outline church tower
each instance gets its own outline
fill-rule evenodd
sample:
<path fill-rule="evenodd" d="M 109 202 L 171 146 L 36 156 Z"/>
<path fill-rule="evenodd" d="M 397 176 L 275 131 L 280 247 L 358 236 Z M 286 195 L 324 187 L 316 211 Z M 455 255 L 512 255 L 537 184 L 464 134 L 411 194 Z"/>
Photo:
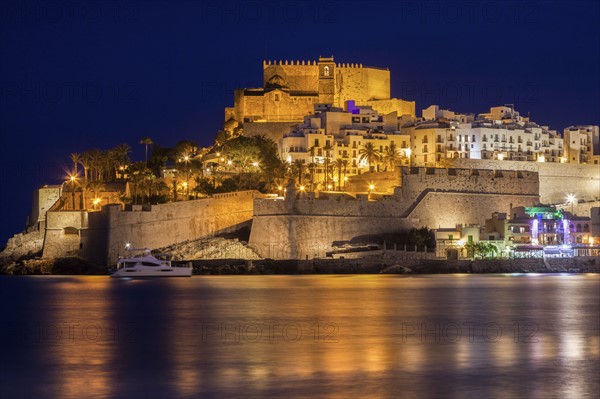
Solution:
<path fill-rule="evenodd" d="M 320 57 L 318 63 L 319 74 L 318 91 L 319 99 L 319 103 L 334 104 L 334 94 L 335 84 L 334 80 L 335 66 L 333 56 L 328 58 L 324 57 Z"/>

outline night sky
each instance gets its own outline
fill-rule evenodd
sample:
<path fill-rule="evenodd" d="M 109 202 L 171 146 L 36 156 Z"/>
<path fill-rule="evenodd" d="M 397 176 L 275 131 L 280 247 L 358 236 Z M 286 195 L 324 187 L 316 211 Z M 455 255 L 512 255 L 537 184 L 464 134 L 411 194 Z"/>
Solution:
<path fill-rule="evenodd" d="M 417 112 L 433 103 L 458 112 L 485 113 L 490 106 L 511 103 L 525 116 L 559 131 L 572 124 L 600 124 L 600 8 L 598 2 L 493 1 L 489 2 L 358 2 L 278 1 L 237 3 L 221 1 L 199 2 L 85 2 L 81 1 L 7 2 L 0 4 L 0 132 L 2 141 L 0 163 L 0 248 L 9 236 L 22 230 L 32 205 L 32 190 L 45 183 L 58 184 L 64 178 L 69 154 L 92 148 L 107 149 L 125 141 L 132 146 L 134 160 L 143 159 L 143 146 L 137 143 L 144 135 L 167 147 L 187 138 L 208 146 L 223 122 L 223 109 L 233 104 L 233 88 L 262 86 L 262 59 L 312 60 L 333 55 L 336 61 L 390 68 L 393 97 L 416 101 Z"/>

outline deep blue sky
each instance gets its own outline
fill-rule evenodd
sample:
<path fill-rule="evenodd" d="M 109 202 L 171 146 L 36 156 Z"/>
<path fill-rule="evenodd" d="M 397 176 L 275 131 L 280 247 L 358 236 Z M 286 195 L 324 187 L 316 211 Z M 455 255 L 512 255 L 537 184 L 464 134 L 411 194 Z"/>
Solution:
<path fill-rule="evenodd" d="M 143 147 L 137 143 L 143 135 L 165 146 L 187 138 L 208 146 L 223 121 L 223 108 L 232 104 L 234 87 L 257 87 L 262 84 L 262 59 L 313 59 L 334 54 L 336 61 L 391 68 L 392 96 L 417 101 L 417 112 L 433 103 L 456 111 L 480 113 L 492 106 L 512 102 L 522 114 L 560 131 L 570 124 L 600 124 L 600 10 L 598 2 L 490 1 L 478 4 L 472 1 L 430 2 L 278 1 L 239 3 L 214 0 L 207 2 L 70 2 L 3 2 L 0 6 L 0 197 L 0 242 L 22 229 L 31 207 L 33 189 L 44 183 L 59 183 L 70 154 L 94 147 L 108 148 L 127 141 L 134 149 L 133 158 L 143 158 Z"/>

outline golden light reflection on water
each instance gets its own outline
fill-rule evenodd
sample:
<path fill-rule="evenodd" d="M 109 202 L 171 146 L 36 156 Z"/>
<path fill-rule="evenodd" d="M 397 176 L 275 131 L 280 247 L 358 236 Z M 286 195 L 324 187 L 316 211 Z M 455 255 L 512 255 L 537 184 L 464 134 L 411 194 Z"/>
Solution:
<path fill-rule="evenodd" d="M 85 397 L 90 398 L 103 398 L 111 396 L 111 371 L 110 364 L 114 361 L 111 338 L 114 338 L 114 331 L 110 330 L 111 320 L 110 309 L 112 305 L 110 297 L 106 295 L 110 282 L 104 277 L 87 277 L 85 278 L 72 278 L 62 281 L 58 281 L 53 286 L 52 302 L 48 308 L 47 319 L 51 325 L 59 326 L 61 334 L 43 343 L 47 344 L 48 356 L 55 363 L 57 398 Z M 85 290 L 85 301 L 80 300 L 81 290 Z"/>
<path fill-rule="evenodd" d="M 592 362 L 597 366 L 600 355 L 600 339 L 590 320 L 581 317 L 583 307 L 597 311 L 597 302 L 590 308 L 577 279 L 562 277 L 549 281 L 546 277 L 490 277 L 462 276 L 449 278 L 441 276 L 403 278 L 397 276 L 241 276 L 225 277 L 195 277 L 175 281 L 115 281 L 106 278 L 56 278 L 48 294 L 52 301 L 47 304 L 47 319 L 61 323 L 79 323 L 79 331 L 87 327 L 88 338 L 94 338 L 97 326 L 102 328 L 102 336 L 87 340 L 85 336 L 49 345 L 46 360 L 54 363 L 56 388 L 52 397 L 119 397 L 125 386 L 118 380 L 125 370 L 118 363 L 147 349 L 159 356 L 162 381 L 149 380 L 144 383 L 169 397 L 236 396 L 280 397 L 282 392 L 309 392 L 306 396 L 332 397 L 358 395 L 363 397 L 383 397 L 400 390 L 413 397 L 444 395 L 447 392 L 441 384 L 431 384 L 435 378 L 445 378 L 444 384 L 465 384 L 454 389 L 458 396 L 468 396 L 477 391 L 477 397 L 547 397 L 559 391 L 563 397 L 582 397 L 591 391 L 589 377 L 571 376 L 572 370 L 585 375 L 586 371 L 577 369 Z M 141 324 L 142 331 L 164 330 L 165 334 L 150 335 L 149 343 L 110 338 L 117 319 L 130 318 Z M 158 291 L 158 299 L 150 304 L 152 310 L 145 318 L 138 318 L 138 307 L 124 308 L 115 298 L 135 300 L 136 289 L 143 289 L 148 299 Z M 536 375 L 542 370 L 553 367 L 552 378 L 569 376 L 569 384 L 548 381 Z M 523 333 L 530 325 L 540 328 L 531 341 Z M 495 373 L 511 378 L 511 386 L 499 382 Z M 493 324 L 487 335 L 482 333 L 482 326 Z M 503 333 L 495 335 L 495 327 L 501 327 Z M 370 384 L 361 381 L 378 381 Z"/>

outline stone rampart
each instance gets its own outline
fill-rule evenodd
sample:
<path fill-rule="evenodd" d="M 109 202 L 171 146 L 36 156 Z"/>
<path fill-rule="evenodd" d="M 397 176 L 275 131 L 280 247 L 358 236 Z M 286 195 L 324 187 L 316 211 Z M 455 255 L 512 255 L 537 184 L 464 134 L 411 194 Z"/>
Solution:
<path fill-rule="evenodd" d="M 493 212 L 509 212 L 511 206 L 531 206 L 539 203 L 537 173 L 533 172 L 481 170 L 474 174 L 472 170 L 453 169 L 403 168 L 402 172 L 403 186 L 395 189 L 393 195 L 378 195 L 358 194 L 354 197 L 340 194 L 316 198 L 311 194 L 289 191 L 285 199 L 255 199 L 253 224 L 249 244 L 262 256 L 277 259 L 291 258 L 300 259 L 322 256 L 333 248 L 336 241 L 348 241 L 374 235 L 396 232 L 425 226 L 431 228 L 467 223 L 483 225 Z"/>
<path fill-rule="evenodd" d="M 81 231 L 88 228 L 88 212 L 79 210 L 69 210 L 67 211 L 48 211 L 46 214 L 46 226 L 42 256 L 48 258 L 72 255 L 78 255 L 81 248 Z"/>
<path fill-rule="evenodd" d="M 552 204 L 564 203 L 568 193 L 574 193 L 579 199 L 592 200 L 600 200 L 600 168 L 596 165 L 561 163 L 512 161 L 457 159 L 453 161 L 455 167 L 486 169 L 520 170 L 538 173 L 540 182 L 539 194 L 541 203 Z"/>
<path fill-rule="evenodd" d="M 129 242 L 135 248 L 158 248 L 235 230 L 251 221 L 253 212 L 253 199 L 262 195 L 254 191 L 243 191 L 216 195 L 211 198 L 156 205 L 133 205 L 124 209 L 118 204 L 104 206 L 100 212 L 70 211 L 51 211 L 47 213 L 43 257 L 54 257 L 75 255 L 98 264 L 113 264 L 119 255 L 124 255 L 124 245 Z"/>
<path fill-rule="evenodd" d="M 223 194 L 218 194 L 210 198 L 192 201 L 187 201 L 149 206 L 144 210 L 135 208 L 131 211 L 126 211 L 113 207 L 107 207 L 108 216 L 107 223 L 107 237 L 108 263 L 114 262 L 118 256 L 124 254 L 123 250 L 125 243 L 131 243 L 132 247 L 138 248 L 142 247 L 157 248 L 168 246 L 180 242 L 189 241 L 216 234 L 235 230 L 251 220 L 253 211 L 253 200 L 258 194 L 253 191 L 245 191 Z"/>

